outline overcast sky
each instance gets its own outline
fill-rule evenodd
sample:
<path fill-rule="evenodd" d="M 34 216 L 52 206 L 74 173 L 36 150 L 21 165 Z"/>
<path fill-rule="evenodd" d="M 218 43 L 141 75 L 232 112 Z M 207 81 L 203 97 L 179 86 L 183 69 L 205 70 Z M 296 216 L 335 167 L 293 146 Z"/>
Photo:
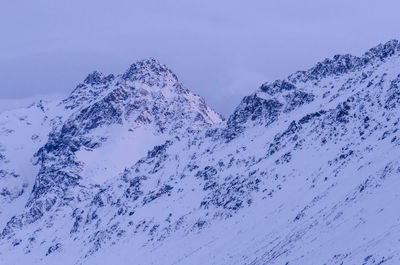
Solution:
<path fill-rule="evenodd" d="M 149 57 L 157 58 L 173 70 L 186 87 L 203 96 L 209 104 L 225 116 L 232 112 L 241 99 L 256 89 L 261 83 L 284 77 L 297 70 L 305 70 L 326 57 L 331 57 L 335 54 L 350 53 L 357 55 L 378 44 L 395 38 L 400 39 L 400 0 L 262 0 L 258 1 L 210 0 L 145 0 L 141 1 L 123 0 L 0 0 L 0 99 L 29 97 L 41 94 L 67 94 L 90 72 L 94 70 L 117 74 L 124 71 L 137 60 Z"/>

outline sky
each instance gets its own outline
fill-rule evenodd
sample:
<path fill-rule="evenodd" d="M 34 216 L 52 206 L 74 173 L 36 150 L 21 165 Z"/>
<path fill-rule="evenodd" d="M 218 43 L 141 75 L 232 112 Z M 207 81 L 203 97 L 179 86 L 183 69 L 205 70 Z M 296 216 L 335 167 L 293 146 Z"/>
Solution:
<path fill-rule="evenodd" d="M 144 1 L 126 0 L 107 1 L 103 0 L 0 0 L 0 103 L 6 99 L 20 100 L 41 95 L 68 95 L 88 73 L 96 69 L 106 74 L 112 73 L 117 74 L 124 72 L 135 61 L 150 57 L 156 58 L 173 70 L 187 88 L 204 97 L 208 104 L 227 117 L 245 96 L 256 90 L 262 83 L 285 77 L 298 70 L 305 70 L 327 57 L 348 53 L 360 55 L 370 48 L 392 39 L 400 39 L 400 1 L 396 0 L 253 0 L 244 1 L 234 0 L 148 0 Z"/>

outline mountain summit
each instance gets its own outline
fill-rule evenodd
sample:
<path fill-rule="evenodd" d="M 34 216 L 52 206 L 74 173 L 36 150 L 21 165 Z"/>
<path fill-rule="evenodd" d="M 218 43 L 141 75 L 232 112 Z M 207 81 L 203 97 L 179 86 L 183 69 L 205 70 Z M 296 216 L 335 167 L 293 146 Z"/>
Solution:
<path fill-rule="evenodd" d="M 296 72 L 285 79 L 263 84 L 250 95 L 245 97 L 226 121 L 208 107 L 201 98 L 185 88 L 168 68 L 151 58 L 134 64 L 124 74 L 113 76 L 93 72 L 62 102 L 38 102 L 30 107 L 1 114 L 0 147 L 0 224 L 3 228 L 0 239 L 0 264 L 65 264 L 65 256 L 73 264 L 166 264 L 396 264 L 400 261 L 399 247 L 400 225 L 397 200 L 399 196 L 400 148 L 400 44 L 394 40 L 373 48 L 360 57 L 348 55 L 338 55 L 318 63 L 309 70 Z"/>
<path fill-rule="evenodd" d="M 162 144 L 169 139 L 187 134 L 195 134 L 211 125 L 222 121 L 222 117 L 205 104 L 204 100 L 187 89 L 181 84 L 171 70 L 154 59 L 148 59 L 132 64 L 124 74 L 107 76 L 95 71 L 89 74 L 72 92 L 69 97 L 57 104 L 41 102 L 27 109 L 12 114 L 25 121 L 26 129 L 17 124 L 5 123 L 4 143 L 15 143 L 22 134 L 28 139 L 19 149 L 17 157 L 29 148 L 30 157 L 24 163 L 31 168 L 33 159 L 33 173 L 25 173 L 24 180 L 9 188 L 3 188 L 4 202 L 11 203 L 22 197 L 20 204 L 24 201 L 29 188 L 33 185 L 32 191 L 26 203 L 30 210 L 17 217 L 20 222 L 32 223 L 39 219 L 57 203 L 61 203 L 67 197 L 72 200 L 73 195 L 68 195 L 72 188 L 81 185 L 98 185 L 122 172 L 142 157 L 157 144 Z M 22 175 L 19 165 L 4 173 L 6 179 Z M 16 148 L 11 145 L 3 154 L 5 161 L 8 153 Z M 36 150 L 30 150 L 34 140 Z M 5 113 L 5 121 L 11 114 Z M 39 126 L 44 127 L 41 134 Z"/>
<path fill-rule="evenodd" d="M 129 69 L 124 73 L 122 77 L 124 80 L 135 81 L 139 81 L 147 84 L 151 87 L 155 86 L 160 87 L 164 87 L 169 84 L 173 84 L 178 82 L 177 76 L 169 69 L 154 58 L 149 58 L 151 59 L 146 59 L 135 63 L 131 65 Z"/>

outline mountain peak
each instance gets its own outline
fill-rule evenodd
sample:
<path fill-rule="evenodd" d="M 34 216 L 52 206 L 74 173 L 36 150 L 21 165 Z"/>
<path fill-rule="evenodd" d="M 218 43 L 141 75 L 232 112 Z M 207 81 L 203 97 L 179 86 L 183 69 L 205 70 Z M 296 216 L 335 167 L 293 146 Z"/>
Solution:
<path fill-rule="evenodd" d="M 163 87 L 170 83 L 174 83 L 178 82 L 178 78 L 166 65 L 162 64 L 157 60 L 153 58 L 141 60 L 132 64 L 129 68 L 122 76 L 123 79 L 131 81 L 137 81 L 145 83 L 151 86 L 159 86 Z"/>
<path fill-rule="evenodd" d="M 104 93 L 112 92 L 117 87 L 121 87 L 121 84 L 128 83 L 134 88 L 143 84 L 149 87 L 161 88 L 170 87 L 178 87 L 185 90 L 180 84 L 177 86 L 179 82 L 177 77 L 166 65 L 162 64 L 157 60 L 153 58 L 146 59 L 135 62 L 123 74 L 113 75 L 114 74 L 105 75 L 98 71 L 93 71 L 74 89 L 69 97 L 63 101 L 67 108 L 74 108 L 83 104 L 83 103 L 94 102 Z"/>
<path fill-rule="evenodd" d="M 93 71 L 84 79 L 83 83 L 87 84 L 88 85 L 96 85 L 103 84 L 108 82 L 114 78 L 114 75 L 112 74 L 106 76 L 102 73 L 97 71 Z"/>
<path fill-rule="evenodd" d="M 88 84 L 92 84 L 100 82 L 101 80 L 104 76 L 103 74 L 97 71 L 94 71 L 89 74 L 88 75 L 84 80 L 84 83 Z"/>

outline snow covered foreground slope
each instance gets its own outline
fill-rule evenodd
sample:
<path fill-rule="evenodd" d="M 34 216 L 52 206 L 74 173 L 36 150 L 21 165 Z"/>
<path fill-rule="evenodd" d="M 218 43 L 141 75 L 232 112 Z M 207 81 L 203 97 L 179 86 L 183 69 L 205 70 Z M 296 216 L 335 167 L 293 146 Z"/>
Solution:
<path fill-rule="evenodd" d="M 93 73 L 65 100 L 58 104 L 51 103 L 36 114 L 37 104 L 26 110 L 18 110 L 1 114 L 1 155 L 2 184 L 17 187 L 15 192 L 1 192 L 1 219 L 8 219 L 2 231 L 0 242 L 0 264 L 400 264 L 400 214 L 398 210 L 400 175 L 399 127 L 400 115 L 400 43 L 394 40 L 370 50 L 362 56 L 340 55 L 325 60 L 309 70 L 298 72 L 285 79 L 262 85 L 256 92 L 244 98 L 233 114 L 224 122 L 196 96 L 184 89 L 169 70 L 154 60 L 143 61 L 133 65 L 125 74 L 114 77 Z M 14 148 L 19 139 L 24 139 L 21 149 Z"/>

